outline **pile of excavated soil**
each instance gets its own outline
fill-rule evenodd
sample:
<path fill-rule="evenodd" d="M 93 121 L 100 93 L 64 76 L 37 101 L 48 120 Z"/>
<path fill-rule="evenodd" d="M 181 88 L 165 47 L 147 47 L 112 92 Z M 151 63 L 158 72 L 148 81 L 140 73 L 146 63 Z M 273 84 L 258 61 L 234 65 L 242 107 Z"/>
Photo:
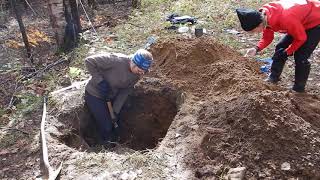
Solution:
<path fill-rule="evenodd" d="M 292 93 L 283 88 L 266 84 L 262 80 L 265 76 L 259 73 L 259 63 L 244 58 L 233 50 L 218 44 L 212 39 L 204 38 L 202 39 L 177 39 L 161 41 L 152 48 L 152 52 L 155 58 L 156 64 L 153 71 L 153 75 L 169 80 L 176 86 L 197 97 L 198 100 L 203 101 L 200 112 L 196 120 L 199 127 L 198 132 L 202 139 L 200 145 L 191 148 L 188 157 L 185 157 L 185 161 L 191 169 L 196 169 L 195 176 L 199 178 L 218 178 L 226 174 L 228 169 L 242 166 L 247 168 L 246 177 L 279 179 L 291 177 L 320 178 L 320 130 L 320 97 L 313 95 Z"/>
<path fill-rule="evenodd" d="M 261 81 L 262 76 L 259 72 L 259 68 L 258 63 L 249 61 L 233 50 L 217 43 L 213 39 L 203 38 L 195 40 L 193 39 L 185 39 L 163 40 L 154 46 L 151 51 L 155 57 L 155 66 L 153 69 L 155 75 L 163 78 L 168 79 L 183 90 L 200 97 L 206 97 L 209 95 L 215 95 L 231 97 L 246 93 L 258 91 L 261 89 L 270 88 L 275 88 L 264 85 Z"/>

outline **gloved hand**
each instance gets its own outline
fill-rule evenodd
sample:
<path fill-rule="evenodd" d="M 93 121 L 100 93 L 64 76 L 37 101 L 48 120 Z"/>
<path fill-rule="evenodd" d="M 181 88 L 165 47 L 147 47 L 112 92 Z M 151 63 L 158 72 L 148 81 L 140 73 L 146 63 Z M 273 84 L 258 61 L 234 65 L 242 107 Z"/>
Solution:
<path fill-rule="evenodd" d="M 257 53 L 257 48 L 251 48 L 247 49 L 247 51 L 244 57 L 252 57 L 256 55 Z"/>
<path fill-rule="evenodd" d="M 120 124 L 121 126 L 120 122 L 121 123 L 119 119 L 119 114 L 115 113 L 115 119 L 111 120 L 117 124 L 117 127 L 114 128 L 116 129 L 120 128 Z"/>
<path fill-rule="evenodd" d="M 113 131 L 115 136 L 118 142 L 119 140 L 120 142 L 120 137 L 123 126 L 122 121 L 118 118 L 120 117 L 119 114 L 115 114 L 116 118 L 117 125 L 118 125 L 117 127 L 113 127 Z"/>
<path fill-rule="evenodd" d="M 104 98 L 107 98 L 107 95 L 110 90 L 110 87 L 108 83 L 104 80 L 100 81 L 98 84 L 98 88 L 102 96 L 104 96 Z"/>
<path fill-rule="evenodd" d="M 272 59 L 276 61 L 281 60 L 286 60 L 288 57 L 288 55 L 284 48 L 281 48 L 275 52 L 272 58 Z"/>

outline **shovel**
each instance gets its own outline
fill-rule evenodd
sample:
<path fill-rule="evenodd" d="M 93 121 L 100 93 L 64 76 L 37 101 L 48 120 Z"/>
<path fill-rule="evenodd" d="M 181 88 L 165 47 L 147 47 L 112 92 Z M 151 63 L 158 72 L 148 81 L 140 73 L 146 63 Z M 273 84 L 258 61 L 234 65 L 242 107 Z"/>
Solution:
<path fill-rule="evenodd" d="M 156 42 L 156 37 L 152 36 L 150 36 L 149 38 L 148 36 L 147 42 L 144 47 L 145 50 L 146 48 L 146 50 L 150 48 L 150 46 Z"/>

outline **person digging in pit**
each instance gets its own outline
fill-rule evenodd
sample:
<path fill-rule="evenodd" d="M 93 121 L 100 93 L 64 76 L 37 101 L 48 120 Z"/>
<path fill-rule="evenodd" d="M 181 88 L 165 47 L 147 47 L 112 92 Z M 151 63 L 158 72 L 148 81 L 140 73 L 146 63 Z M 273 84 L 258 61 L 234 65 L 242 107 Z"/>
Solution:
<path fill-rule="evenodd" d="M 101 144 L 108 145 L 116 140 L 115 136 L 119 130 L 121 122 L 117 122 L 117 120 L 112 119 L 112 108 L 116 118 L 117 117 L 121 109 L 129 94 L 141 76 L 148 72 L 153 60 L 152 54 L 146 50 L 140 49 L 133 55 L 128 56 L 123 54 L 115 53 L 106 53 L 89 56 L 85 59 L 85 63 L 88 70 L 92 77 L 86 86 L 85 91 L 85 102 L 94 118 L 100 138 Z M 112 107 L 107 106 L 112 104 Z"/>
<path fill-rule="evenodd" d="M 308 59 L 316 48 L 320 40 L 320 1 L 316 0 L 280 0 L 265 4 L 257 12 L 256 10 L 240 8 L 236 10 L 242 29 L 251 33 L 258 33 L 262 32 L 263 34 L 261 39 L 255 47 L 247 50 L 246 56 L 254 56 L 258 52 L 264 49 L 273 41 L 275 32 L 285 33 L 284 37 L 279 41 L 275 48 L 275 51 L 272 57 L 273 61 L 271 68 L 271 73 L 265 81 L 276 84 L 280 80 L 280 76 L 283 70 L 285 63 L 289 56 L 294 56 L 295 64 L 295 79 L 293 87 L 291 89 L 297 92 L 304 92 L 306 83 L 309 75 L 311 65 Z"/>

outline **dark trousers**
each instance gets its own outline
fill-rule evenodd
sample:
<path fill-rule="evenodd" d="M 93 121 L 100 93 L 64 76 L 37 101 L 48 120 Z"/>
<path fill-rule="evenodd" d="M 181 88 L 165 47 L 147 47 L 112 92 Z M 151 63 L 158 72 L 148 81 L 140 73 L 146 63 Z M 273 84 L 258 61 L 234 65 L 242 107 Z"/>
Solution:
<path fill-rule="evenodd" d="M 308 60 L 311 55 L 317 46 L 320 40 L 320 25 L 306 31 L 307 36 L 307 40 L 306 41 L 294 54 L 294 58 L 296 66 L 297 67 L 310 64 Z M 291 45 L 293 41 L 293 37 L 290 35 L 285 35 L 279 42 L 276 46 L 275 51 L 276 51 L 282 48 L 286 49 L 290 45 Z"/>
<path fill-rule="evenodd" d="M 98 131 L 102 142 L 110 141 L 111 139 L 113 125 L 111 119 L 108 109 L 106 100 L 100 99 L 96 97 L 91 95 L 87 92 L 85 92 L 85 101 L 96 122 Z"/>
<path fill-rule="evenodd" d="M 320 25 L 319 25 L 311 29 L 307 30 L 306 29 L 307 38 L 306 42 L 295 52 L 294 51 L 295 69 L 295 86 L 300 86 L 301 90 L 304 90 L 304 87 L 308 78 L 310 70 L 310 63 L 308 60 L 311 55 L 317 46 L 320 40 Z M 286 59 L 279 59 L 275 60 L 271 68 L 271 74 L 272 78 L 279 79 L 280 76 L 282 72 Z M 275 52 L 282 48 L 286 49 L 290 45 L 291 45 L 294 39 L 291 35 L 285 35 L 279 42 L 276 46 L 275 51 Z"/>

